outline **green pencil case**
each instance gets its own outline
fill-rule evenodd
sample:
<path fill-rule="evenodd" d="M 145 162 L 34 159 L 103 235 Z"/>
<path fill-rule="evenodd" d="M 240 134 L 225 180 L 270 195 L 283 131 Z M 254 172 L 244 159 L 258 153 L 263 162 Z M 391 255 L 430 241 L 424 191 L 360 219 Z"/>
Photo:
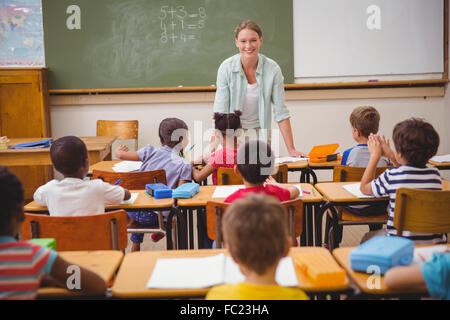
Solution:
<path fill-rule="evenodd" d="M 35 238 L 28 241 L 38 245 L 49 248 L 49 249 L 56 250 L 56 239 L 50 238 Z"/>

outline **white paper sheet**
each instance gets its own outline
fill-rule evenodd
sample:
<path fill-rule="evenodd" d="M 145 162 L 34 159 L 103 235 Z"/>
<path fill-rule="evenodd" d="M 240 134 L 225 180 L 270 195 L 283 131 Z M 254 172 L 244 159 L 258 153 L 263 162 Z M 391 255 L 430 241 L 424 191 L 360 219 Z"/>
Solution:
<path fill-rule="evenodd" d="M 293 186 L 297 187 L 298 190 L 299 188 L 299 196 L 300 198 L 303 194 L 303 192 L 300 184 L 298 184 Z"/>
<path fill-rule="evenodd" d="M 308 158 L 292 157 L 280 157 L 275 159 L 275 164 L 284 163 L 296 162 L 299 161 L 304 160 L 308 160 Z"/>
<path fill-rule="evenodd" d="M 450 154 L 446 154 L 448 155 L 444 155 L 436 156 L 432 157 L 430 160 L 441 163 L 446 163 L 450 162 Z"/>
<path fill-rule="evenodd" d="M 174 289 L 179 288 L 185 289 L 210 287 L 218 284 L 223 283 L 224 276 L 225 254 L 220 254 L 218 255 L 202 258 L 182 258 L 158 259 L 151 276 L 146 286 L 148 288 L 157 288 Z"/>
<path fill-rule="evenodd" d="M 434 245 L 436 246 L 414 248 L 414 255 L 413 260 L 411 264 L 413 265 L 417 265 L 422 263 L 423 262 L 428 261 L 432 259 L 433 253 L 437 253 L 450 252 L 450 249 L 445 245 Z"/>
<path fill-rule="evenodd" d="M 344 185 L 342 187 L 353 195 L 359 198 L 376 198 L 373 196 L 363 194 L 360 190 L 360 182 L 352 184 Z"/>
<path fill-rule="evenodd" d="M 140 161 L 122 161 L 117 163 L 112 167 L 113 171 L 118 172 L 130 172 L 134 171 L 139 170 L 142 164 L 142 162 Z"/>
<path fill-rule="evenodd" d="M 140 193 L 131 193 L 131 195 L 130 199 L 126 200 L 124 200 L 120 203 L 123 204 L 133 204 L 134 202 L 137 198 L 139 194 Z"/>
<path fill-rule="evenodd" d="M 212 198 L 227 198 L 227 197 L 240 189 L 242 189 L 246 187 L 243 185 L 231 185 L 229 186 L 218 186 L 216 187 L 214 192 Z"/>

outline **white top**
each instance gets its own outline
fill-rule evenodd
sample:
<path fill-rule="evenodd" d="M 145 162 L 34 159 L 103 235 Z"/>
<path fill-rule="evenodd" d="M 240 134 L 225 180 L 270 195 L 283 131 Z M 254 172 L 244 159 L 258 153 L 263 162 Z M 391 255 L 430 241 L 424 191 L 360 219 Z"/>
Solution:
<path fill-rule="evenodd" d="M 246 129 L 260 128 L 259 115 L 258 105 L 259 93 L 259 89 L 258 82 L 254 84 L 247 84 L 247 88 L 245 97 L 243 107 L 241 118 L 241 123 L 243 128 Z"/>
<path fill-rule="evenodd" d="M 124 198 L 125 192 L 123 188 L 119 186 L 114 186 L 99 179 L 91 180 L 87 178 L 83 180 L 76 178 L 66 178 L 60 181 L 58 180 L 53 180 L 38 188 L 34 194 L 33 198 L 40 206 L 47 206 L 51 216 L 76 216 L 92 214 L 100 214 L 105 212 L 105 205 L 112 204 L 120 204 Z"/>

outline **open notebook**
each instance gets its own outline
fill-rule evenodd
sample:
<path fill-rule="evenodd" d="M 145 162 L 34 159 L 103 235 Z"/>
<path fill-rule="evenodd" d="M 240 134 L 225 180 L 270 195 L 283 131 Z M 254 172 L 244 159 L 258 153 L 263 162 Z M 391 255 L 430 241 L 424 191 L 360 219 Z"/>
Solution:
<path fill-rule="evenodd" d="M 142 164 L 142 162 L 140 161 L 122 161 L 117 163 L 112 167 L 112 169 L 113 171 L 118 172 L 130 172 L 134 171 L 139 170 Z"/>
<path fill-rule="evenodd" d="M 373 196 L 363 194 L 360 190 L 360 182 L 359 182 L 357 183 L 356 183 L 344 185 L 342 187 L 350 193 L 358 198 L 376 198 Z"/>
<path fill-rule="evenodd" d="M 158 259 L 151 276 L 146 286 L 148 288 L 171 289 L 190 289 L 205 288 L 226 283 L 233 284 L 244 281 L 244 277 L 240 271 L 238 266 L 232 259 L 232 258 L 221 253 L 213 256 L 198 258 L 178 258 Z M 291 257 L 287 257 L 280 260 L 276 273 L 276 280 L 279 285 L 284 286 L 298 286 L 298 282 L 293 263 Z"/>

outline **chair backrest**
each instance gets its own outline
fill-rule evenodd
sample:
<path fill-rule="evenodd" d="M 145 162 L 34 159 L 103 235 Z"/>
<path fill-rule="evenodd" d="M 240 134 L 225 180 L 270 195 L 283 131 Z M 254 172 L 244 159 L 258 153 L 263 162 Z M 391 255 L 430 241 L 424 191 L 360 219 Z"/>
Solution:
<path fill-rule="evenodd" d="M 243 184 L 242 176 L 237 176 L 234 172 L 233 168 L 227 168 L 221 167 L 217 169 L 217 185 L 239 185 Z M 282 164 L 276 167 L 278 171 L 271 176 L 279 183 L 287 183 L 288 179 L 288 168 L 287 164 Z"/>
<path fill-rule="evenodd" d="M 97 120 L 97 136 L 115 136 L 121 140 L 134 139 L 138 140 L 138 120 L 115 121 L 105 120 Z"/>
<path fill-rule="evenodd" d="M 405 230 L 413 232 L 417 232 L 437 234 L 450 232 L 450 191 L 399 188 L 396 193 L 396 199 L 394 215 L 394 226 L 397 230 L 397 235 L 401 236 Z"/>
<path fill-rule="evenodd" d="M 22 225 L 22 232 L 23 240 L 28 240 L 34 238 L 52 238 L 56 239 L 56 250 L 61 251 L 84 250 L 125 250 L 128 241 L 127 234 L 127 213 L 123 210 L 117 210 L 101 214 L 78 216 L 62 217 L 43 214 L 35 214 L 25 213 L 25 220 Z"/>
<path fill-rule="evenodd" d="M 364 167 L 354 167 L 350 166 L 336 165 L 335 167 L 334 165 L 333 176 L 333 182 L 359 181 L 360 181 L 363 175 L 366 168 Z M 376 177 L 377 177 L 390 167 L 377 167 L 376 170 Z"/>
<path fill-rule="evenodd" d="M 233 168 L 218 167 L 217 172 L 217 184 L 220 185 L 242 185 L 243 183 L 242 177 L 235 174 Z"/>
<path fill-rule="evenodd" d="M 221 248 L 223 240 L 222 229 L 222 218 L 230 204 L 216 201 L 207 201 L 206 209 L 207 217 L 207 233 L 209 238 L 216 241 L 216 248 Z M 301 199 L 294 199 L 280 203 L 285 208 L 286 218 L 288 221 L 288 229 L 294 244 L 294 238 L 295 238 L 301 235 L 303 228 L 303 203 Z"/>
<path fill-rule="evenodd" d="M 122 179 L 119 184 L 121 186 L 130 190 L 141 190 L 145 189 L 145 184 L 156 183 L 160 183 L 167 184 L 166 179 L 166 175 L 165 170 L 159 168 L 159 170 L 136 172 L 128 172 L 124 173 L 118 172 L 112 172 L 97 170 L 93 170 L 92 175 L 92 179 L 100 179 L 111 184 L 115 184 L 119 179 Z"/>

